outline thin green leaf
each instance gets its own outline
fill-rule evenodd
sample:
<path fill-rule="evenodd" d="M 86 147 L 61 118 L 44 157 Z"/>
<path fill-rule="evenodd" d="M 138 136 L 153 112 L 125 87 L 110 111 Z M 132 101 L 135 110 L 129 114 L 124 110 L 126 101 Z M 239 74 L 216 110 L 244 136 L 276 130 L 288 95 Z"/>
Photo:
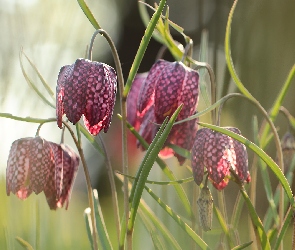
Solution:
<path fill-rule="evenodd" d="M 237 86 L 241 93 L 248 97 L 250 99 L 255 99 L 245 87 L 239 78 L 234 67 L 234 66 L 231 55 L 230 37 L 231 35 L 231 25 L 233 17 L 233 16 L 238 0 L 235 0 L 229 14 L 227 23 L 226 27 L 225 42 L 225 55 L 227 64 L 230 74 Z"/>
<path fill-rule="evenodd" d="M 136 186 L 136 180 L 133 185 L 130 196 L 134 193 L 134 198 L 133 196 L 130 212 L 130 217 L 128 223 L 128 231 L 133 230 L 135 219 L 137 212 L 137 210 L 146 180 L 151 169 L 157 157 L 159 152 L 162 148 L 164 144 L 181 109 L 183 105 L 180 105 L 174 113 L 166 125 L 165 120 L 160 128 L 149 148 L 144 158 L 140 167 L 141 170 L 138 181 Z M 159 137 L 159 139 L 156 138 Z"/>
<path fill-rule="evenodd" d="M 156 181 L 146 180 L 146 183 L 160 185 L 175 185 L 179 184 L 186 183 L 193 181 L 193 177 L 188 177 L 188 178 L 172 181 Z M 131 179 L 136 179 L 136 177 L 128 175 L 126 175 L 118 171 L 115 172 L 121 175 L 126 176 Z"/>
<path fill-rule="evenodd" d="M 139 205 L 139 215 L 142 216 L 146 216 L 149 223 L 153 223 L 157 229 L 161 232 L 167 242 L 171 244 L 172 247 L 173 245 L 173 249 L 180 250 L 181 250 L 181 248 L 173 236 L 167 228 L 154 213 L 152 210 L 146 203 L 142 198 Z M 117 173 L 116 172 L 116 177 L 123 183 L 124 180 L 122 176 Z M 130 181 L 128 185 L 130 191 L 131 188 L 131 184 Z M 127 224 L 123 222 L 122 222 L 122 227 L 125 227 L 123 226 Z M 123 221 L 125 217 L 123 215 Z"/>
<path fill-rule="evenodd" d="M 102 249 L 107 250 L 112 250 L 113 248 L 110 241 L 107 229 L 106 228 L 103 215 L 101 209 L 99 202 L 97 191 L 98 190 L 93 190 L 94 202 L 95 211 L 96 225 L 99 238 L 100 242 L 101 240 Z"/>
<path fill-rule="evenodd" d="M 275 175 L 280 182 L 284 189 L 290 202 L 293 207 L 295 204 L 293 198 L 292 192 L 287 180 L 283 173 L 281 171 L 277 164 L 273 161 L 271 157 L 267 155 L 264 151 L 252 142 L 247 139 L 244 137 L 226 129 L 216 126 L 210 124 L 204 123 L 199 122 L 200 125 L 211 129 L 227 135 L 233 138 L 242 143 L 250 149 L 255 153 L 268 165 Z"/>
<path fill-rule="evenodd" d="M 133 81 L 146 50 L 154 30 L 157 23 L 160 17 L 166 2 L 166 0 L 161 0 L 159 6 L 157 10 L 153 15 L 145 31 L 144 36 L 143 36 L 136 55 L 130 70 L 126 84 L 124 90 L 123 97 L 127 97 L 127 96 L 129 92 Z"/>
<path fill-rule="evenodd" d="M 192 238 L 201 249 L 210 249 L 208 245 L 203 241 L 201 237 L 194 232 L 191 227 L 188 226 L 172 209 L 161 200 L 161 198 L 156 195 L 151 189 L 146 186 L 145 185 L 145 189 L 151 196 L 164 210 L 185 232 Z"/>
<path fill-rule="evenodd" d="M 277 239 L 274 249 L 276 250 L 279 249 L 280 245 L 287 230 L 292 220 L 294 224 L 294 210 L 289 207 L 289 209 L 283 223 L 278 236 Z"/>
<path fill-rule="evenodd" d="M 254 229 L 259 237 L 260 242 L 262 249 L 266 250 L 271 249 L 271 248 L 268 237 L 265 231 L 261 221 L 258 215 L 257 214 L 255 209 L 252 203 L 251 203 L 250 199 L 245 190 L 244 187 L 241 187 L 240 190 L 241 193 L 246 202 L 249 213 L 250 216 L 254 227 Z"/>
<path fill-rule="evenodd" d="M 274 122 L 275 121 L 277 117 L 281 106 L 290 87 L 295 75 L 295 66 L 294 64 L 288 75 L 286 80 L 281 89 L 275 101 L 274 102 L 270 111 L 269 114 L 270 119 Z M 267 140 L 266 140 L 268 136 L 270 128 L 269 124 L 267 122 L 266 126 L 265 126 L 261 136 L 261 144 L 263 149 L 267 144 L 266 145 Z"/>
<path fill-rule="evenodd" d="M 175 190 L 179 197 L 182 203 L 182 204 L 190 217 L 191 217 L 193 213 L 192 212 L 190 203 L 186 194 L 182 186 L 180 185 L 174 185 Z M 168 166 L 165 163 L 165 162 L 158 157 L 157 156 L 156 161 L 157 163 L 161 169 L 168 179 L 172 181 L 176 181 L 177 180 L 175 176 Z M 149 145 L 139 134 L 134 128 L 134 127 L 130 125 L 131 124 L 127 122 L 127 126 L 130 131 L 137 139 L 144 148 L 147 149 Z M 120 114 L 119 117 L 121 119 Z"/>
<path fill-rule="evenodd" d="M 173 249 L 180 250 L 182 249 L 177 242 L 173 236 L 167 228 L 160 220 L 152 211 L 150 207 L 142 200 L 141 201 L 139 206 L 140 208 L 139 212 L 140 212 L 146 216 L 148 221 L 152 222 L 155 226 L 162 234 L 166 241 L 171 244 L 172 247 L 173 245 Z"/>
<path fill-rule="evenodd" d="M 25 70 L 23 65 L 21 53 L 23 52 L 20 52 L 19 57 L 21 69 L 24 76 L 28 84 L 37 94 L 44 102 L 50 106 L 55 109 L 55 105 L 53 104 L 49 101 L 47 99 L 38 89 L 31 79 L 30 79 Z"/>
<path fill-rule="evenodd" d="M 33 250 L 33 247 L 26 241 L 20 237 L 16 236 L 18 237 L 15 238 L 23 248 L 29 250 Z"/>
<path fill-rule="evenodd" d="M 293 172 L 295 169 L 295 155 L 294 155 L 287 173 L 286 174 L 286 178 L 288 182 L 288 183 L 292 183 L 294 176 Z M 268 231 L 272 226 L 272 219 L 273 219 L 270 215 L 271 211 L 272 212 L 270 207 L 268 207 L 265 217 L 264 222 L 264 226 L 266 231 Z M 279 188 L 277 188 L 274 195 L 274 202 L 276 207 L 278 203 L 279 202 L 279 198 L 280 192 Z M 288 201 L 286 199 L 284 206 L 284 207 L 288 207 L 287 206 Z"/>
<path fill-rule="evenodd" d="M 93 15 L 91 11 L 88 6 L 84 0 L 77 0 L 77 1 L 85 15 L 96 30 L 101 28 L 97 21 Z"/>
<path fill-rule="evenodd" d="M 150 231 L 150 232 L 154 247 L 155 250 L 165 250 L 167 249 L 164 244 L 160 238 L 160 237 L 156 231 L 154 230 Z"/>
<path fill-rule="evenodd" d="M 245 243 L 244 243 L 233 248 L 231 249 L 234 250 L 240 250 L 244 249 L 249 246 L 254 242 L 252 240 L 251 242 Z"/>
<path fill-rule="evenodd" d="M 93 240 L 91 230 L 91 222 L 90 213 L 89 209 L 91 208 L 86 208 L 84 212 L 84 217 L 86 226 L 86 230 L 88 238 L 89 241 L 91 246 L 92 250 L 94 250 L 93 247 Z"/>
<path fill-rule="evenodd" d="M 207 84 L 205 80 L 205 77 L 207 70 L 203 68 L 200 68 L 199 71 L 200 80 L 199 78 L 200 86 L 200 90 L 202 98 L 203 97 L 206 107 L 210 106 L 211 101 L 210 100 L 208 95 Z M 199 59 L 201 62 L 208 62 L 208 45 L 209 39 L 208 32 L 207 30 L 203 30 L 201 34 L 201 35 L 200 54 Z"/>
<path fill-rule="evenodd" d="M 190 151 L 187 150 L 176 145 L 172 144 L 168 144 L 168 148 L 169 146 L 172 150 L 173 149 L 174 152 L 187 159 L 190 159 L 191 158 L 191 154 Z"/>
<path fill-rule="evenodd" d="M 37 74 L 43 85 L 48 93 L 52 98 L 55 102 L 55 96 L 53 91 L 49 85 L 47 83 L 44 78 L 39 71 L 35 65 L 25 53 L 22 49 L 21 52 L 26 58 L 34 70 Z"/>
<path fill-rule="evenodd" d="M 85 128 L 79 123 L 78 122 L 79 129 L 85 137 L 90 143 L 101 155 L 105 156 L 104 152 L 100 145 L 96 142 L 95 137 L 94 137 L 88 132 L 86 128 Z"/>
<path fill-rule="evenodd" d="M 228 227 L 225 219 L 222 215 L 222 214 L 216 206 L 213 206 L 214 213 L 216 216 L 223 231 L 227 239 L 228 243 L 231 248 L 233 247 L 233 243 L 231 239 L 229 229 Z"/>

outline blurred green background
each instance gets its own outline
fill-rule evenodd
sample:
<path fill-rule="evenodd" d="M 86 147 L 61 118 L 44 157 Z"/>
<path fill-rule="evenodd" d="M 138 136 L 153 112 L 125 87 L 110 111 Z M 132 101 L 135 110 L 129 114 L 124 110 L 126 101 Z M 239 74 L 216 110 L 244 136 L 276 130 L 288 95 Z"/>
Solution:
<path fill-rule="evenodd" d="M 78 57 L 84 57 L 86 48 L 94 30 L 75 0 L 0 0 L 0 112 L 23 116 L 46 118 L 55 117 L 55 110 L 45 105 L 27 84 L 22 74 L 19 63 L 19 53 L 22 48 L 35 64 L 50 86 L 54 89 L 59 70 L 63 65 L 72 64 Z M 269 109 L 288 73 L 295 61 L 295 2 L 291 0 L 278 1 L 274 0 L 249 0 L 239 2 L 233 20 L 231 44 L 234 63 L 242 81 L 248 89 L 261 103 L 265 109 Z M 25 201 L 20 201 L 14 196 L 7 197 L 5 189 L 5 173 L 6 163 L 11 143 L 18 138 L 34 135 L 38 125 L 19 122 L 1 118 L 0 123 L 0 249 L 23 249 L 14 239 L 18 235 L 35 246 L 37 218 L 40 218 L 40 239 L 41 249 L 89 249 L 82 211 L 88 206 L 84 176 L 80 168 L 74 188 L 70 205 L 68 210 L 50 211 L 42 194 L 37 196 L 32 195 Z M 219 97 L 230 91 L 237 91 L 229 78 L 226 69 L 223 48 L 226 21 L 232 2 L 228 0 L 167 0 L 170 10 L 170 19 L 184 28 L 186 34 L 194 40 L 195 50 L 194 58 L 198 59 L 201 31 L 206 28 L 209 34 L 208 61 L 213 67 L 217 76 L 218 92 Z M 112 37 L 117 46 L 125 78 L 126 79 L 144 31 L 143 23 L 139 18 L 137 0 L 88 0 L 87 3 L 100 24 Z M 104 160 L 87 142 L 83 141 L 85 152 L 89 166 L 93 184 L 98 190 L 108 229 L 113 230 L 113 218 L 111 208 L 110 189 L 104 165 Z M 235 99 L 228 102 L 222 116 L 222 125 L 239 127 L 246 137 L 253 141 L 251 125 L 253 115 L 257 115 L 260 122 L 261 117 L 257 110 L 244 100 Z M 109 133 L 104 136 L 114 169 L 120 169 L 120 125 L 117 116 L 118 110 L 117 106 Z M 186 246 L 187 238 L 174 222 L 169 219 L 155 202 L 144 195 L 153 210 L 178 237 L 182 246 Z M 110 51 L 105 40 L 97 37 L 93 53 L 93 59 L 113 65 Z M 162 187 L 152 186 L 152 189 L 180 214 L 184 211 L 177 203 L 176 195 L 171 187 Z M 138 222 L 135 237 L 135 249 L 153 249 L 149 234 Z M 161 45 L 152 39 L 139 71 L 146 71 L 150 68 Z M 48 140 L 59 142 L 61 132 L 55 124 L 47 124 L 42 127 L 40 135 Z M 130 167 L 133 174 L 143 154 L 135 147 L 134 140 L 130 139 Z M 294 115 L 295 111 L 294 86 L 292 86 L 283 105 Z M 178 167 L 174 158 L 167 161 L 179 179 L 189 176 L 189 171 Z M 226 190 L 229 211 L 232 209 L 237 192 L 235 185 L 230 185 Z M 262 187 L 257 195 L 260 202 L 258 212 L 262 216 L 268 204 Z M 40 87 L 40 80 L 25 59 L 25 68 L 30 78 Z M 277 123 L 280 135 L 284 134 L 287 124 L 282 115 Z M 163 178 L 159 170 L 155 166 L 149 178 L 159 180 Z M 184 185 L 190 199 L 192 183 Z M 182 37 L 173 31 L 174 38 L 183 43 Z M 274 148 L 269 147 L 268 152 L 275 158 Z M 66 142 L 73 146 L 71 138 L 66 134 Z M 118 190 L 121 202 L 121 185 L 118 181 Z M 291 241 L 291 237 L 286 237 L 286 247 Z M 111 237 L 114 242 L 116 237 L 112 232 Z M 204 106 L 201 98 L 200 103 L 201 110 Z M 247 242 L 247 231 L 243 240 Z M 165 59 L 172 60 L 167 54 Z M 151 4 L 155 1 L 146 1 Z"/>

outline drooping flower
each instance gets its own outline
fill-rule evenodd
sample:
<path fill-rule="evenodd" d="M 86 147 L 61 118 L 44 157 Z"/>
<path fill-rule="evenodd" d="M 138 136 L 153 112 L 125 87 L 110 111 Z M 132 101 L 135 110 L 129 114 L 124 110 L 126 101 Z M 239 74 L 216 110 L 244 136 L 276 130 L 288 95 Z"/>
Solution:
<path fill-rule="evenodd" d="M 170 62 L 163 60 L 158 60 L 152 67 L 144 79 L 144 75 L 139 76 L 139 80 L 134 81 L 129 95 L 127 99 L 127 107 L 128 117 L 136 117 L 128 120 L 139 131 L 140 135 L 150 144 L 156 133 L 158 128 L 156 124 L 161 124 L 167 116 L 171 116 L 181 103 L 183 107 L 178 116 L 177 121 L 187 118 L 195 113 L 196 108 L 198 101 L 198 91 L 199 76 L 197 72 L 180 62 Z M 167 139 L 165 145 L 166 146 L 170 143 L 189 150 L 191 149 L 197 129 L 196 120 L 191 120 L 174 126 Z M 185 158 L 177 154 L 171 149 L 166 148 L 160 151 L 160 156 L 170 156 L 175 154 L 178 159 L 180 164 L 184 163 Z M 133 103 L 138 102 L 136 111 L 129 103 Z M 140 91 L 138 91 L 139 85 L 141 85 Z"/>
<path fill-rule="evenodd" d="M 48 203 L 51 209 L 55 209 L 63 206 L 66 201 L 66 209 L 69 203 L 70 195 L 79 163 L 79 156 L 71 149 L 65 145 L 59 145 L 52 142 L 49 142 L 39 136 L 34 137 L 24 138 L 14 141 L 11 147 L 7 163 L 6 176 L 6 190 L 8 197 L 12 191 L 12 193 L 17 195 L 18 198 L 25 199 L 33 192 L 37 194 L 44 191 Z"/>
<path fill-rule="evenodd" d="M 62 117 L 65 113 L 69 121 L 75 124 L 79 121 L 82 115 L 84 115 L 84 123 L 89 132 L 93 135 L 97 135 L 103 128 L 106 133 L 110 125 L 114 107 L 117 88 L 117 77 L 114 69 L 110 66 L 106 64 L 98 62 L 94 62 L 86 59 L 77 59 L 75 64 L 63 66 L 60 70 L 57 82 L 56 93 L 56 106 L 57 122 L 59 127 L 62 128 Z"/>
<path fill-rule="evenodd" d="M 227 186 L 230 174 L 230 170 L 232 170 L 236 173 L 240 180 L 240 181 L 249 183 L 251 179 L 248 169 L 248 157 L 245 145 L 235 140 L 228 136 L 206 128 L 198 130 L 192 150 L 191 160 L 194 178 L 197 185 L 200 185 L 203 179 L 205 167 L 207 169 L 210 181 L 212 182 L 216 189 L 221 190 Z M 238 134 L 241 134 L 238 128 L 228 127 L 227 129 Z"/>

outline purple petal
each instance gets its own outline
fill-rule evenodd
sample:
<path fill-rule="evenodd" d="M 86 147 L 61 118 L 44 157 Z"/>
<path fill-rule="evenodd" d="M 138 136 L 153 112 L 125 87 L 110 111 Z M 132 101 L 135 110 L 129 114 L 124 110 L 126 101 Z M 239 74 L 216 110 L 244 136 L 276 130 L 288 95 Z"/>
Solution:
<path fill-rule="evenodd" d="M 196 71 L 189 68 L 184 65 L 183 66 L 185 69 L 185 76 L 183 80 L 182 88 L 181 93 L 178 97 L 178 106 L 183 103 L 183 107 L 179 114 L 177 120 L 181 120 L 186 118 L 194 114 L 195 112 L 198 101 L 199 89 L 198 91 L 199 83 L 199 75 Z"/>
<path fill-rule="evenodd" d="M 145 81 L 140 91 L 140 98 L 138 101 L 138 109 L 139 113 L 143 113 L 144 109 L 148 109 L 154 102 L 154 97 L 155 87 L 158 81 L 159 76 L 162 74 L 162 70 L 167 66 L 171 64 L 171 62 L 166 61 L 162 60 L 158 60 L 151 68 Z"/>
<path fill-rule="evenodd" d="M 157 123 L 162 123 L 167 116 L 171 116 L 178 106 L 178 99 L 181 94 L 183 81 L 185 74 L 185 69 L 182 64 L 178 62 L 174 62 L 169 64 L 162 70 L 155 87 L 155 118 Z"/>
<path fill-rule="evenodd" d="M 131 87 L 130 91 L 127 97 L 127 119 L 130 124 L 137 130 L 139 129 L 139 126 L 141 122 L 141 118 L 137 115 L 137 105 L 139 97 L 140 90 L 148 74 L 146 71 L 145 73 L 141 73 L 136 75 Z"/>
<path fill-rule="evenodd" d="M 72 66 L 74 67 L 72 72 L 68 78 L 65 82 L 64 94 L 64 98 L 63 102 L 64 106 L 64 111 L 70 121 L 75 125 L 80 119 L 85 110 L 86 105 L 86 101 L 88 82 L 87 83 L 88 77 L 88 72 L 92 61 L 85 59 L 77 59 L 75 63 Z"/>
<path fill-rule="evenodd" d="M 202 128 L 197 131 L 194 144 L 193 145 L 191 155 L 191 161 L 194 179 L 198 186 L 199 185 L 200 185 L 203 179 L 205 165 L 204 164 L 204 148 L 205 142 L 207 138 L 211 133 L 211 130 L 210 130 L 206 128 Z"/>

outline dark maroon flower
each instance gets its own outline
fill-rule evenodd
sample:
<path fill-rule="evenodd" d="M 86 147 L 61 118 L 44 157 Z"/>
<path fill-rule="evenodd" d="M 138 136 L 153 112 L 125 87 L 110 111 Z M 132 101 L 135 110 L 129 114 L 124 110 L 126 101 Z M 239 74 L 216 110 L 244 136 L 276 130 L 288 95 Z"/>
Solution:
<path fill-rule="evenodd" d="M 6 173 L 6 187 L 7 195 L 9 196 L 11 192 L 16 195 L 21 199 L 26 199 L 34 191 L 37 195 L 44 190 L 50 209 L 55 209 L 58 207 L 62 207 L 66 201 L 66 209 L 68 206 L 71 190 L 79 164 L 79 156 L 71 149 L 65 145 L 59 145 L 52 142 L 49 142 L 39 136 L 32 138 L 33 137 L 19 139 L 13 142 L 8 159 Z"/>
<path fill-rule="evenodd" d="M 179 114 L 177 121 L 182 120 L 194 114 L 198 100 L 198 87 L 199 77 L 198 73 L 180 62 L 170 62 L 162 60 L 158 60 L 152 67 L 146 76 L 142 75 L 135 79 L 127 99 L 127 114 L 128 120 L 148 143 L 150 144 L 156 133 L 158 128 L 156 124 L 161 124 L 167 116 L 171 116 L 180 104 L 183 104 L 183 107 Z M 170 143 L 189 150 L 191 149 L 197 129 L 196 120 L 192 120 L 174 126 L 166 142 L 165 147 Z M 160 156 L 170 156 L 174 154 L 174 150 L 165 148 L 160 151 Z M 178 159 L 180 164 L 184 163 L 185 158 L 177 154 L 175 154 Z M 137 110 L 133 107 L 137 101 Z M 140 84 L 141 86 L 140 92 L 138 90 Z"/>
<path fill-rule="evenodd" d="M 62 128 L 62 117 L 64 113 L 70 121 L 75 124 L 79 121 L 82 115 L 84 115 L 84 123 L 89 132 L 93 135 L 97 135 L 103 128 L 106 133 L 110 125 L 114 107 L 117 88 L 116 84 L 117 80 L 116 74 L 114 69 L 108 65 L 99 62 L 95 62 L 85 59 L 77 59 L 75 63 L 71 65 L 67 65 L 62 67 L 59 73 L 56 90 L 56 112 L 58 121 L 57 122 L 59 127 Z"/>
<path fill-rule="evenodd" d="M 206 167 L 210 179 L 217 190 L 221 190 L 227 186 L 230 174 L 230 169 L 232 169 L 238 176 L 240 180 L 249 183 L 251 179 L 248 169 L 248 157 L 245 145 L 235 140 L 228 136 L 211 130 L 206 128 L 203 128 L 199 130 L 198 129 L 192 151 L 191 159 L 194 178 L 196 183 L 200 185 L 203 179 L 204 171 L 204 167 Z M 237 128 L 228 127 L 227 129 L 238 134 L 241 134 Z"/>

